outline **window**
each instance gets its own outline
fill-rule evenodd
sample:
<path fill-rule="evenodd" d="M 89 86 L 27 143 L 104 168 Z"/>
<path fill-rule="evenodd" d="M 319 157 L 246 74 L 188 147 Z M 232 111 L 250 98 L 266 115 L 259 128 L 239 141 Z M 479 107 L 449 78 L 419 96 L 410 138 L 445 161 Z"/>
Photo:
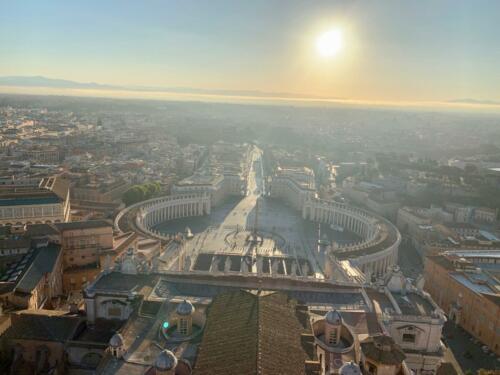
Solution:
<path fill-rule="evenodd" d="M 337 342 L 337 330 L 334 330 L 330 332 L 329 341 L 328 339 L 329 344 L 336 344 Z"/>
<path fill-rule="evenodd" d="M 187 335 L 188 333 L 188 324 L 187 320 L 182 318 L 182 319 L 179 320 L 179 332 L 183 335 Z"/>
<path fill-rule="evenodd" d="M 405 333 L 404 333 L 402 337 L 404 343 L 405 342 L 410 343 L 414 343 L 416 338 L 415 334 Z"/>
<path fill-rule="evenodd" d="M 121 308 L 119 307 L 109 307 L 108 310 L 108 316 L 112 318 L 115 317 L 121 317 Z"/>

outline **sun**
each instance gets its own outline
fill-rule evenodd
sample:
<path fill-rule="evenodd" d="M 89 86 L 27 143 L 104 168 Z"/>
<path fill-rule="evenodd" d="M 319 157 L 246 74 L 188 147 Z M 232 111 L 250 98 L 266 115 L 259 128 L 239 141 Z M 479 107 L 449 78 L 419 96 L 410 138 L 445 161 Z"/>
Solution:
<path fill-rule="evenodd" d="M 327 31 L 317 37 L 316 42 L 316 49 L 320 56 L 328 58 L 333 57 L 342 49 L 343 43 L 342 34 L 341 30 L 337 29 L 333 29 L 328 31 Z"/>

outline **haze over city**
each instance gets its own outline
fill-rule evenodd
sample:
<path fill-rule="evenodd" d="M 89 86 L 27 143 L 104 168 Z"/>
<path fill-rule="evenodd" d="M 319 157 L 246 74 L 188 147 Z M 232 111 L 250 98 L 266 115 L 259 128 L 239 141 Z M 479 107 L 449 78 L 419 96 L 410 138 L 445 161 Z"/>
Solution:
<path fill-rule="evenodd" d="M 63 375 L 500 375 L 500 3 L 488 1 L 228 0 L 63 1 L 0 1 L 0 374 Z"/>

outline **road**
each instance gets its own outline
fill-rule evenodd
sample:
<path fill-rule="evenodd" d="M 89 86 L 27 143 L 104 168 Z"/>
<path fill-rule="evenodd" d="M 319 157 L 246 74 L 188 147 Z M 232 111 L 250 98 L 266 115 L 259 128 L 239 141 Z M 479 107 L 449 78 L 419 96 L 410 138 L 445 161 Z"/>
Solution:
<path fill-rule="evenodd" d="M 251 164 L 248 175 L 246 195 L 239 201 L 233 199 L 213 209 L 209 216 L 180 219 L 161 224 L 157 228 L 167 233 L 183 232 L 187 225 L 192 231 L 195 237 L 185 243 L 184 254 L 190 256 L 193 262 L 200 253 L 216 253 L 220 255 L 240 255 L 289 257 L 307 259 L 316 277 L 323 278 L 323 273 L 311 249 L 316 248 L 317 234 L 314 224 L 302 220 L 300 213 L 280 202 L 275 201 L 265 196 L 265 184 L 262 160 L 262 151 L 256 147 L 252 151 L 250 156 Z M 245 233 L 251 232 L 255 225 L 255 217 L 257 200 L 259 200 L 258 209 L 258 229 L 264 240 L 260 246 L 252 246 L 245 241 L 246 237 Z M 235 232 L 239 233 L 240 238 L 235 237 Z M 233 238 L 233 242 L 228 242 L 228 238 Z"/>

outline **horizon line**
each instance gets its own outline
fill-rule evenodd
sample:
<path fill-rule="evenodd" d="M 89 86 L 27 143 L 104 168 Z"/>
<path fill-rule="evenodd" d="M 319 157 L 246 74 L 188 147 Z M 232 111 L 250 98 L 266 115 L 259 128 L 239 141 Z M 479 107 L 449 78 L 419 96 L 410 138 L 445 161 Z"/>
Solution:
<path fill-rule="evenodd" d="M 375 107 L 427 109 L 460 110 L 494 112 L 500 112 L 500 102 L 490 100 L 462 99 L 453 99 L 445 101 L 374 100 L 364 99 L 333 98 L 314 96 L 302 96 L 290 93 L 281 93 L 263 92 L 256 90 L 244 90 L 202 89 L 183 87 L 169 88 L 137 86 L 133 87 L 117 86 L 92 82 L 84 83 L 69 80 L 48 78 L 43 76 L 0 76 L 0 78 L 41 78 L 56 81 L 63 81 L 77 85 L 83 85 L 83 87 L 57 87 L 32 84 L 26 85 L 7 85 L 0 83 L 0 94 L 24 95 L 59 96 L 124 99 L 156 100 L 165 101 L 203 101 L 224 103 L 253 104 L 273 105 L 291 103 L 306 106 L 337 105 L 361 107 Z"/>

